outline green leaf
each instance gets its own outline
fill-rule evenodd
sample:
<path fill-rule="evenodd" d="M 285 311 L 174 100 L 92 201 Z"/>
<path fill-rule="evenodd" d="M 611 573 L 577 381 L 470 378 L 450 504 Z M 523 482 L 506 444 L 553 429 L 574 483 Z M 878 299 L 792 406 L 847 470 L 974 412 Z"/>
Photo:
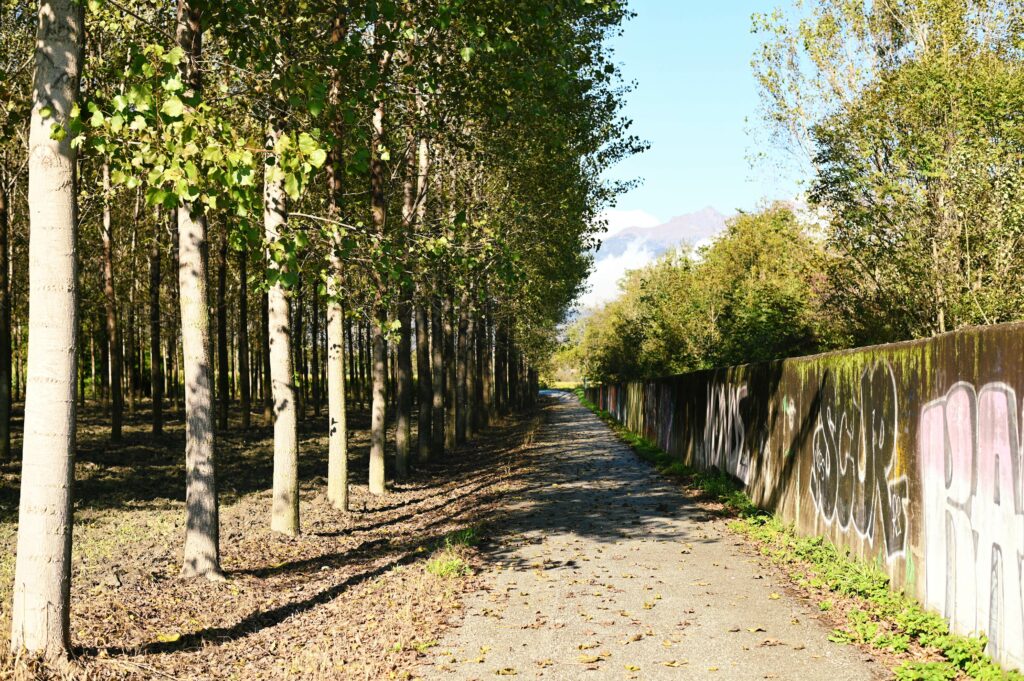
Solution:
<path fill-rule="evenodd" d="M 170 117 L 175 118 L 182 116 L 184 110 L 184 106 L 181 100 L 176 96 L 172 96 L 165 101 L 161 109 L 162 113 Z"/>
<path fill-rule="evenodd" d="M 301 152 L 307 155 L 312 154 L 318 147 L 316 142 L 310 134 L 304 132 L 299 135 L 298 145 Z"/>
<path fill-rule="evenodd" d="M 285 191 L 292 200 L 297 200 L 299 197 L 299 181 L 297 176 L 293 173 L 288 173 L 285 177 Z"/>
<path fill-rule="evenodd" d="M 327 159 L 327 152 L 323 149 L 315 149 L 310 156 L 310 163 L 316 168 L 321 168 L 325 163 Z"/>
<path fill-rule="evenodd" d="M 174 48 L 163 57 L 164 62 L 173 66 L 178 66 L 184 60 L 185 54 L 184 50 L 180 46 Z"/>
<path fill-rule="evenodd" d="M 468 47 L 463 47 L 460 53 L 463 61 L 468 63 L 472 58 L 475 53 L 474 48 L 466 46 Z"/>

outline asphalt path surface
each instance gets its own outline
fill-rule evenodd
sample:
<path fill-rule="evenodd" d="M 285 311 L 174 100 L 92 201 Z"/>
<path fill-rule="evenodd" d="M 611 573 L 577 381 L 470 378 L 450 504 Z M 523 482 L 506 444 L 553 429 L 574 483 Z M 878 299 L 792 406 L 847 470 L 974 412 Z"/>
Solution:
<path fill-rule="evenodd" d="M 745 539 L 729 530 L 726 521 L 690 499 L 641 460 L 600 421 L 568 393 L 546 393 L 543 397 L 544 421 L 526 452 L 534 465 L 526 490 L 508 500 L 507 513 L 490 530 L 491 537 L 483 549 L 487 567 L 482 577 L 486 587 L 467 598 L 463 621 L 440 639 L 422 673 L 429 679 L 493 679 L 501 677 L 564 679 L 796 679 L 810 681 L 868 680 L 889 678 L 884 668 L 861 650 L 827 641 L 830 628 L 820 620 L 818 605 L 787 589 L 786 582 Z"/>

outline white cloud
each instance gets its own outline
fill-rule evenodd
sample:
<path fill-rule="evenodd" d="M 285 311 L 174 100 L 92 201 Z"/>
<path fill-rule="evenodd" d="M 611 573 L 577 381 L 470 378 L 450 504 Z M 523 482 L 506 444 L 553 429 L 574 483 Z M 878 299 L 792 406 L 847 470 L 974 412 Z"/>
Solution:
<path fill-rule="evenodd" d="M 626 249 L 621 255 L 604 257 L 597 262 L 588 280 L 588 291 L 581 296 L 578 302 L 579 306 L 583 309 L 595 308 L 618 297 L 619 291 L 618 283 L 627 271 L 640 268 L 654 260 L 655 255 L 646 242 L 640 239 L 634 239 L 629 242 Z"/>
<path fill-rule="evenodd" d="M 625 229 L 633 227 L 647 228 L 657 226 L 663 223 L 659 218 L 643 210 L 625 210 L 611 209 L 602 213 L 600 216 L 608 222 L 608 229 L 605 238 Z"/>

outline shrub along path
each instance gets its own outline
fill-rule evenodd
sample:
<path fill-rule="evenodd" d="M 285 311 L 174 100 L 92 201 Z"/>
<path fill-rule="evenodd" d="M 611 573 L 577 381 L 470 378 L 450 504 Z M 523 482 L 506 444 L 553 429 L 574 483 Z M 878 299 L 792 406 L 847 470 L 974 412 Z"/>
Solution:
<path fill-rule="evenodd" d="M 545 420 L 524 452 L 530 461 L 527 485 L 511 496 L 481 549 L 486 560 L 485 589 L 467 597 L 463 625 L 442 637 L 423 675 L 440 679 L 479 679 L 509 676 L 561 679 L 677 679 L 681 678 L 847 680 L 887 678 L 886 668 L 861 650 L 828 642 L 830 629 L 815 604 L 783 586 L 788 581 L 761 560 L 752 546 L 727 530 L 724 514 L 678 489 L 647 466 L 596 417 L 566 393 L 550 393 L 544 403 Z"/>

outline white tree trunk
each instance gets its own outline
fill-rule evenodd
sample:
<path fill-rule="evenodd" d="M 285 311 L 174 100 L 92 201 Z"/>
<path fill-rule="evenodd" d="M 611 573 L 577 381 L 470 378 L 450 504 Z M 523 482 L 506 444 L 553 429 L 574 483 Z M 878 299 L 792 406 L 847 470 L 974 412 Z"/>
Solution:
<path fill-rule="evenodd" d="M 179 301 L 181 313 L 181 329 L 186 431 L 186 529 L 182 573 L 183 577 L 204 576 L 212 580 L 224 579 L 219 562 L 219 515 L 213 430 L 213 404 L 209 322 L 207 261 L 204 255 L 207 241 L 207 220 L 200 207 L 184 202 L 177 209 L 178 233 Z M 202 84 L 198 63 L 202 45 L 201 10 L 186 0 L 178 0 L 177 38 L 187 57 L 181 64 L 183 78 L 192 92 L 200 93 Z"/>
<path fill-rule="evenodd" d="M 213 426 L 213 401 L 209 347 L 209 319 L 207 308 L 207 273 L 202 252 L 207 238 L 206 216 L 193 214 L 191 205 L 181 205 L 178 210 L 179 254 L 179 280 L 186 432 L 186 533 L 182 573 L 184 577 L 205 576 L 211 579 L 222 578 L 219 560 L 219 520 L 215 465 Z"/>
<path fill-rule="evenodd" d="M 371 494 L 380 495 L 386 493 L 385 480 L 385 444 L 387 399 L 386 392 L 386 368 L 387 356 L 383 328 L 386 318 L 383 312 L 378 312 L 372 324 L 372 332 L 371 355 L 372 359 L 371 372 L 372 393 L 371 408 L 371 445 L 369 465 L 369 490 Z"/>
<path fill-rule="evenodd" d="M 349 506 L 348 491 L 348 466 L 344 332 L 343 308 L 338 298 L 340 294 L 341 260 L 337 255 L 332 255 L 328 308 L 328 368 L 329 432 L 328 499 L 337 509 L 347 511 Z"/>
<path fill-rule="evenodd" d="M 69 623 L 76 402 L 77 317 L 76 206 L 75 152 L 70 145 L 70 135 L 59 141 L 51 138 L 51 125 L 65 122 L 78 97 L 84 40 L 83 5 L 75 0 L 42 0 L 39 8 L 34 95 L 29 141 L 30 283 L 29 340 L 18 541 L 13 593 L 12 648 L 54 656 L 65 655 L 70 645 Z"/>
<path fill-rule="evenodd" d="M 273 492 L 271 530 L 293 536 L 299 534 L 299 507 L 296 391 L 293 372 L 289 297 L 282 282 L 277 279 L 270 288 L 268 294 L 269 316 L 269 337 L 274 426 Z M 287 220 L 286 198 L 283 175 L 278 178 L 268 174 L 264 187 L 264 217 L 265 237 L 268 245 L 276 243 Z M 272 125 L 268 131 L 267 147 L 273 149 L 282 132 Z M 268 268 L 274 270 L 280 266 L 268 257 Z"/>

